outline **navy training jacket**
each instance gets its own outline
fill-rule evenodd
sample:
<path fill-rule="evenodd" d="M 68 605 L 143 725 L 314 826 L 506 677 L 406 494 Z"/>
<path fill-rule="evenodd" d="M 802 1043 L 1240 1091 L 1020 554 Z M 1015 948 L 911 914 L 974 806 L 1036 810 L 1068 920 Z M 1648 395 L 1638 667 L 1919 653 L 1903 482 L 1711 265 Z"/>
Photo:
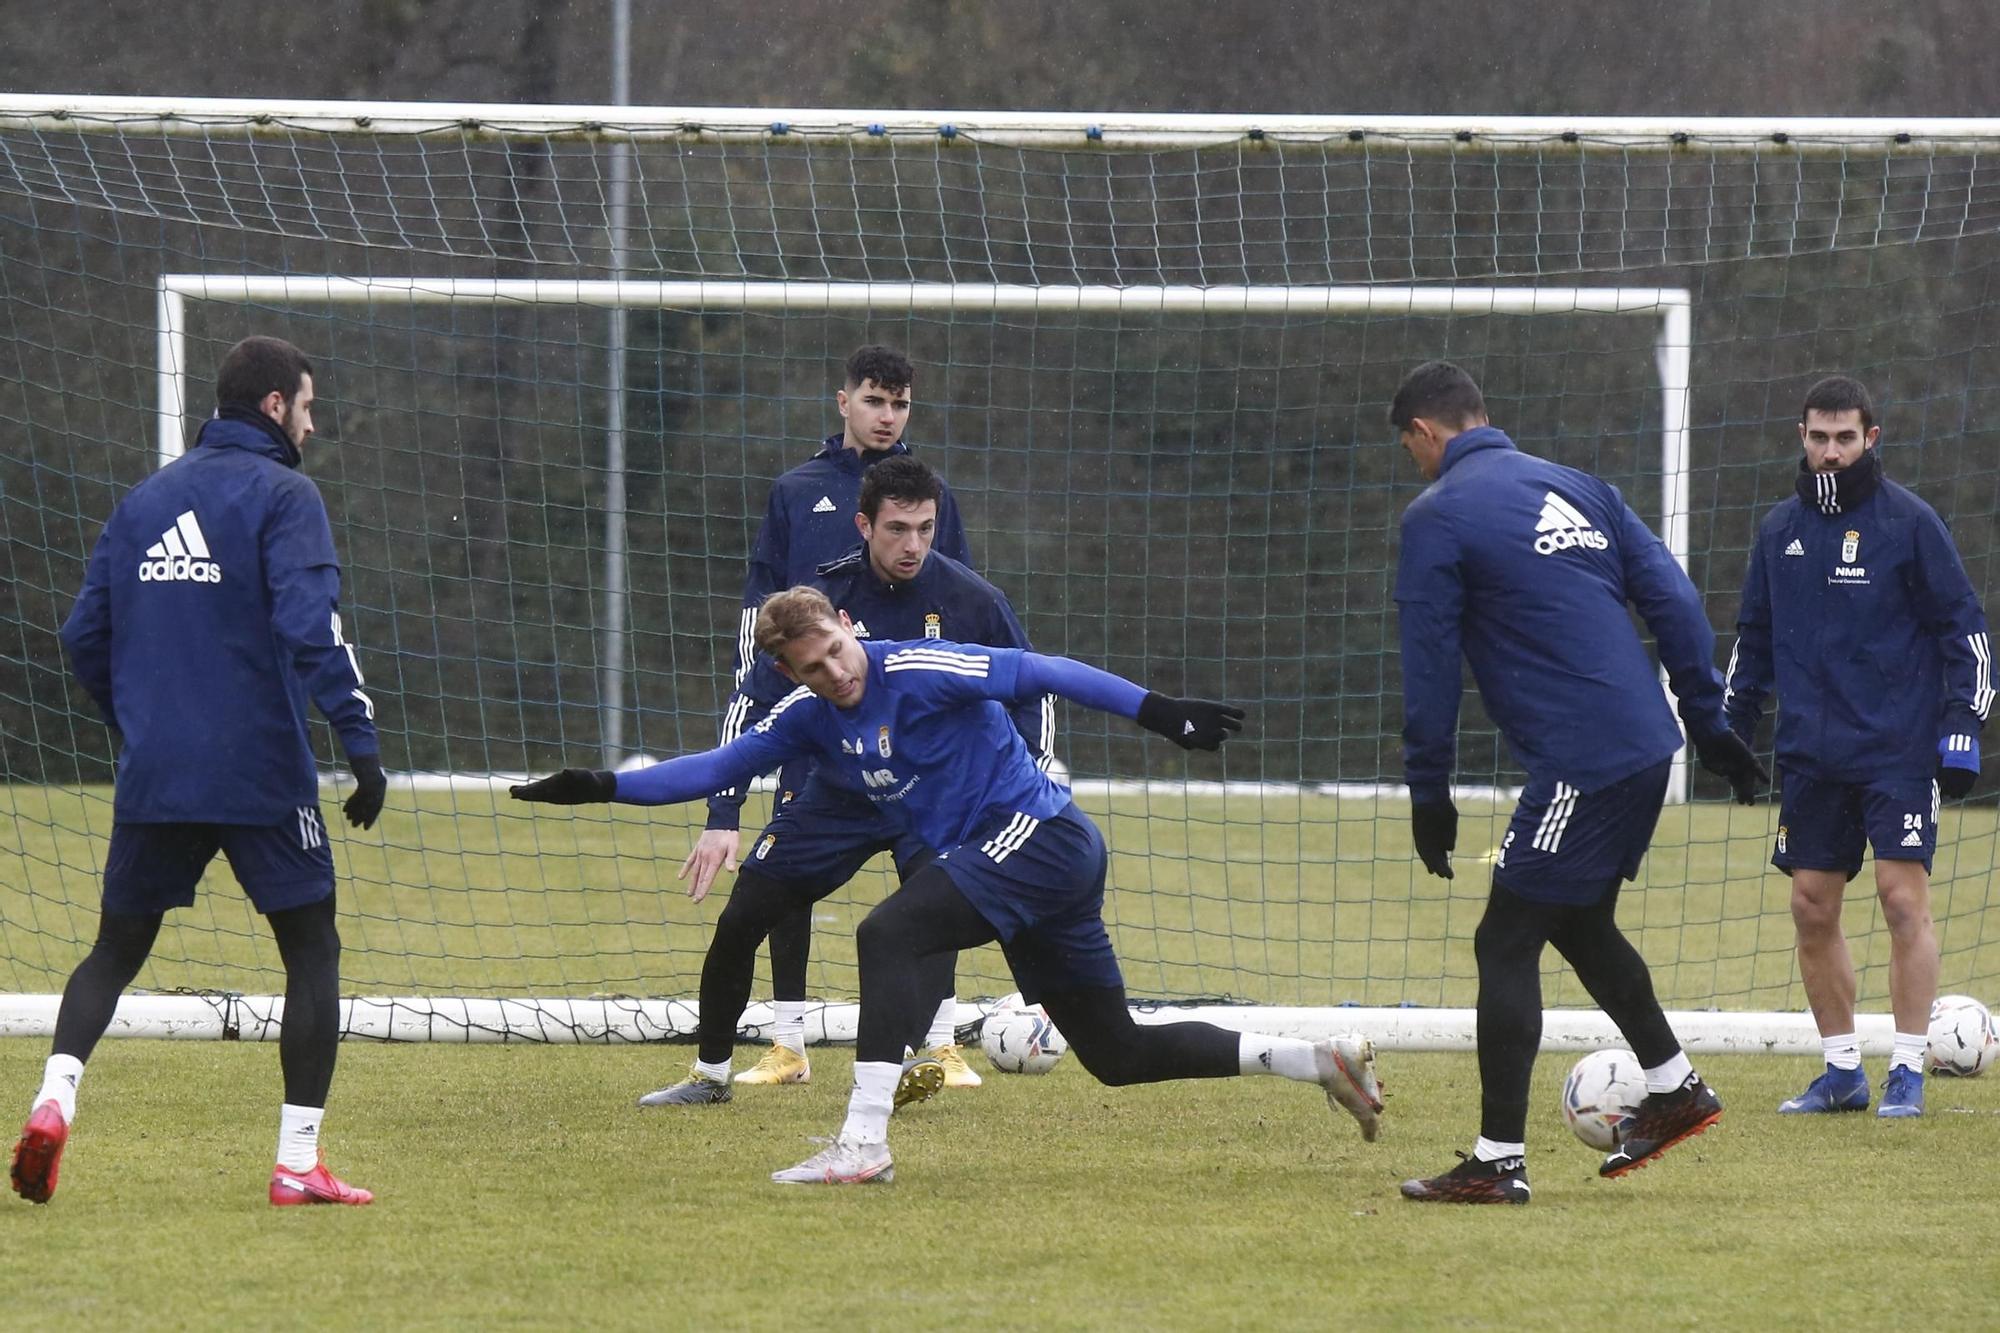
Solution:
<path fill-rule="evenodd" d="M 277 429 L 234 417 L 207 421 L 193 449 L 139 483 L 119 503 L 96 542 L 77 602 L 60 631 L 74 673 L 123 740 L 116 763 L 114 819 L 124 823 L 277 824 L 318 801 L 317 773 L 308 730 L 308 695 L 330 721 L 349 757 L 376 755 L 379 745 L 357 660 L 342 632 L 338 606 L 340 573 L 324 503 L 313 481 L 298 471 L 299 453 Z"/>
<path fill-rule="evenodd" d="M 1407 507 L 1402 522 L 1397 584 L 1403 675 L 1406 780 L 1416 803 L 1444 800 L 1454 767 L 1463 650 L 1490 714 L 1518 764 L 1534 779 L 1554 778 L 1589 794 L 1671 757 L 1683 744 L 1649 653 L 1632 624 L 1626 604 L 1634 605 L 1657 640 L 1684 722 L 1698 738 L 1723 730 L 1723 681 L 1713 662 L 1714 638 L 1696 589 L 1665 547 L 1611 486 L 1596 477 L 1522 453 L 1502 431 L 1484 426 L 1457 435 L 1447 444 L 1440 477 Z"/>
<path fill-rule="evenodd" d="M 1778 504 L 1762 523 L 1750 553 L 1728 676 L 1727 711 L 1731 725 L 1749 741 L 1774 683 L 1781 700 L 1775 736 L 1776 757 L 1785 768 L 1829 782 L 1930 778 L 1936 770 L 1939 740 L 1946 734 L 1978 734 L 1993 705 L 1990 645 L 1983 611 L 1946 528 L 1934 510 L 1910 490 L 1884 478 L 1875 492 L 1849 512 L 1828 514 L 1794 496 Z"/>
<path fill-rule="evenodd" d="M 858 452 L 845 447 L 841 433 L 828 437 L 813 458 L 779 476 L 772 484 L 764 517 L 753 547 L 741 602 L 733 682 L 740 685 L 755 658 L 753 630 L 757 610 L 769 595 L 790 587 L 811 583 L 821 566 L 838 559 L 858 541 L 855 521 L 859 488 L 867 467 L 884 459 L 911 452 L 901 440 L 887 450 Z M 967 566 L 973 561 L 959 511 L 947 485 L 939 500 L 933 549 Z"/>
<path fill-rule="evenodd" d="M 914 579 L 899 584 L 883 581 L 869 563 L 865 546 L 858 545 L 842 557 L 821 566 L 809 583 L 826 594 L 837 610 L 846 610 L 859 638 L 874 640 L 953 641 L 986 647 L 1029 649 L 1033 648 L 1003 592 L 962 563 L 933 549 Z M 797 686 L 779 672 L 770 657 L 761 653 L 725 708 L 720 740 L 725 745 L 750 730 Z M 1053 759 L 1054 698 L 1047 695 L 1014 704 L 1009 711 L 1038 768 L 1047 773 Z M 736 787 L 710 798 L 708 829 L 738 829 L 744 791 Z M 780 780 L 784 790 L 798 791 L 813 767 L 805 760 L 786 765 Z"/>

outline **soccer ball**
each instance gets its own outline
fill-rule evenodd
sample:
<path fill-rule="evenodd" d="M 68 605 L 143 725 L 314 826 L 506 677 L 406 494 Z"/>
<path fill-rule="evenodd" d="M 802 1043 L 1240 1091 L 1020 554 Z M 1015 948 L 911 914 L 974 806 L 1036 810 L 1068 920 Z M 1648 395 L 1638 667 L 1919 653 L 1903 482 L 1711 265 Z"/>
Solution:
<path fill-rule="evenodd" d="M 1932 1072 L 1952 1076 L 1972 1077 L 1984 1071 L 2000 1054 L 2000 1034 L 1988 1009 L 1979 1000 L 1963 995 L 1944 995 L 1933 1003 L 1928 1031 L 1927 1062 Z"/>
<path fill-rule="evenodd" d="M 1624 1127 L 1648 1092 L 1642 1068 L 1633 1053 L 1618 1048 L 1595 1051 L 1578 1060 L 1565 1080 L 1561 1096 L 1561 1112 L 1564 1120 L 1580 1140 L 1596 1150 L 1610 1152 L 1623 1136 Z"/>
<path fill-rule="evenodd" d="M 1040 1005 L 1025 1005 L 1009 1009 L 997 1009 L 988 1015 L 982 1026 L 981 1047 L 995 1070 L 1012 1073 L 1043 1074 L 1053 1068 L 1067 1049 L 1067 1043 Z"/>

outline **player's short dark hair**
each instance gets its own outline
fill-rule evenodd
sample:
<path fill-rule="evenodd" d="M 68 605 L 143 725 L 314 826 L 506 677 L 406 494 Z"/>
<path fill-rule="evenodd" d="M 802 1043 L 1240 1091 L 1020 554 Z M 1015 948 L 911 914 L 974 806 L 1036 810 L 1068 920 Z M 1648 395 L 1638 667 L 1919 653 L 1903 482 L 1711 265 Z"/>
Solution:
<path fill-rule="evenodd" d="M 901 453 L 874 464 L 867 469 L 858 494 L 857 509 L 873 523 L 884 500 L 892 500 L 905 505 L 914 506 L 926 501 L 942 502 L 943 483 L 934 470 L 917 458 Z"/>
<path fill-rule="evenodd" d="M 907 391 L 914 382 L 914 366 L 903 353 L 887 345 L 869 344 L 855 349 L 848 357 L 845 366 L 845 388 L 851 391 L 870 381 L 891 394 Z"/>
<path fill-rule="evenodd" d="M 277 391 L 288 404 L 296 398 L 305 375 L 312 373 L 312 365 L 300 349 L 285 340 L 267 336 L 251 336 L 240 341 L 225 355 L 217 373 L 216 398 L 218 407 L 260 404 L 269 393 Z"/>
<path fill-rule="evenodd" d="M 1453 363 L 1439 360 L 1423 363 L 1406 376 L 1393 398 L 1389 414 L 1391 424 L 1400 432 L 1420 418 L 1461 426 L 1488 415 L 1482 393 L 1471 375 Z"/>
<path fill-rule="evenodd" d="M 758 651 L 782 660 L 783 650 L 793 642 L 810 636 L 836 632 L 839 625 L 838 615 L 824 592 L 802 585 L 771 594 L 760 606 L 753 628 L 753 640 Z"/>
<path fill-rule="evenodd" d="M 1864 433 L 1875 425 L 1872 400 L 1867 390 L 1858 380 L 1845 376 L 1831 376 L 1820 380 L 1808 390 L 1801 408 L 1800 423 L 1804 426 L 1808 412 L 1816 412 L 1831 416 L 1858 410 L 1861 427 Z"/>

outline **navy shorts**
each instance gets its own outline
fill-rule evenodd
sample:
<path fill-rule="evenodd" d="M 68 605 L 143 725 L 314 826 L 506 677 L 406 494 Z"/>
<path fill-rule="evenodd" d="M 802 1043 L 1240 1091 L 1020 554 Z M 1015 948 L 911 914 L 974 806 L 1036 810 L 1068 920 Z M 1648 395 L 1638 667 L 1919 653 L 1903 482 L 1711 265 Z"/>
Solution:
<path fill-rule="evenodd" d="M 1529 902 L 1578 906 L 1594 904 L 1621 881 L 1634 879 L 1649 847 L 1663 806 L 1671 761 L 1665 761 L 1594 792 L 1584 793 L 1552 778 L 1533 781 L 1525 788 L 1496 859 L 1493 882 Z"/>
<path fill-rule="evenodd" d="M 781 793 L 774 816 L 745 856 L 743 866 L 816 900 L 843 886 L 871 859 L 884 851 L 892 853 L 900 877 L 904 880 L 928 863 L 934 853 L 921 839 L 905 830 L 864 796 L 817 779 L 808 779 L 796 794 Z"/>
<path fill-rule="evenodd" d="M 319 808 L 302 806 L 293 817 L 276 826 L 193 823 L 114 823 L 104 875 L 103 911 L 126 915 L 153 915 L 194 904 L 199 880 L 218 851 L 225 855 L 238 882 L 259 913 L 266 914 L 316 903 L 334 893 L 334 865 Z"/>
<path fill-rule="evenodd" d="M 1031 1004 L 1050 991 L 1123 987 L 1123 977 L 1102 917 L 1108 856 L 1101 832 L 1073 802 L 1052 818 L 1037 820 L 1021 813 L 1008 816 L 939 856 L 937 862 L 968 901 L 995 930 L 1020 992 Z"/>
<path fill-rule="evenodd" d="M 1772 864 L 1780 870 L 1840 870 L 1851 880 L 1861 869 L 1865 848 L 1871 845 L 1877 860 L 1921 861 L 1927 872 L 1933 866 L 1940 795 L 1936 783 L 1928 777 L 1854 784 L 1823 781 L 1781 769 L 1781 806 Z"/>

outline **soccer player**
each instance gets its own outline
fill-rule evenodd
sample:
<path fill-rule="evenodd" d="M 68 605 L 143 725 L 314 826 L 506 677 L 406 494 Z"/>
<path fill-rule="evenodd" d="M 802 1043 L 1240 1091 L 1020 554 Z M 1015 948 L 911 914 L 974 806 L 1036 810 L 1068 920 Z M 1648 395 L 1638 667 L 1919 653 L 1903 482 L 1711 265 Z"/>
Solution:
<path fill-rule="evenodd" d="M 1403 1195 L 1419 1201 L 1526 1204 L 1531 1196 L 1524 1156 L 1529 1083 L 1542 1029 L 1540 954 L 1552 942 L 1623 1035 L 1645 1069 L 1648 1090 L 1625 1139 L 1599 1167 L 1608 1178 L 1634 1170 L 1719 1119 L 1723 1104 L 1690 1065 L 1655 996 L 1646 964 L 1615 923 L 1619 885 L 1636 875 L 1662 809 L 1671 759 L 1683 742 L 1626 605 L 1634 605 L 1657 640 L 1684 721 L 1705 767 L 1729 777 L 1738 800 L 1750 802 L 1763 775 L 1752 752 L 1725 724 L 1713 639 L 1698 594 L 1683 571 L 1612 486 L 1586 474 L 1529 456 L 1490 423 L 1479 387 L 1459 366 L 1431 361 L 1410 372 L 1394 398 L 1389 419 L 1430 486 L 1404 512 L 1397 584 L 1405 712 L 1405 757 L 1416 851 L 1430 873 L 1450 879 L 1458 816 L 1450 794 L 1464 652 L 1488 710 L 1529 779 L 1497 855 L 1487 907 L 1475 935 L 1481 1126 L 1472 1154 L 1443 1175 L 1404 1182 Z"/>
<path fill-rule="evenodd" d="M 873 343 L 856 348 L 845 363 L 844 385 L 834 396 L 844 429 L 827 438 L 814 456 L 774 481 L 745 579 L 733 684 L 742 686 L 756 659 L 751 633 L 759 605 L 775 591 L 812 582 L 821 566 L 842 557 L 853 545 L 855 504 L 863 477 L 880 462 L 910 454 L 904 438 L 910 419 L 915 372 L 910 360 L 896 349 Z M 810 1076 L 803 1040 L 813 911 L 809 900 L 769 928 L 774 1010 L 772 1045 L 759 1062 L 734 1080 L 745 1085 L 803 1082 Z M 741 794 L 724 793 L 724 804 L 711 803 L 709 823 L 682 872 L 712 878 L 717 864 L 735 872 L 741 851 L 737 817 Z M 945 1067 L 945 1086 L 970 1088 L 979 1082 L 956 1045 L 952 1024 L 957 997 L 947 993 L 923 1042 Z M 961 518 L 950 489 L 943 486 L 937 504 L 935 550 L 968 567 L 973 563 Z M 804 788 L 808 769 L 802 763 L 780 772 L 774 814 Z M 721 742 L 733 740 L 743 728 L 744 715 L 733 707 L 724 713 Z"/>
<path fill-rule="evenodd" d="M 1006 710 L 1048 692 L 1130 719 L 1186 748 L 1216 749 L 1241 726 L 1242 710 L 1201 699 L 1171 699 L 1070 659 L 945 641 L 863 642 L 821 592 L 799 587 L 771 597 L 758 614 L 754 640 L 800 685 L 752 731 L 723 747 L 621 775 L 573 769 L 512 789 L 515 798 L 534 801 L 665 804 L 689 800 L 778 761 L 808 754 L 841 773 L 937 856 L 869 914 L 858 930 L 861 1000 L 853 1089 L 844 1126 L 826 1149 L 772 1177 L 781 1183 L 858 1183 L 892 1178 L 887 1126 L 900 1069 L 904 1018 L 923 1001 L 921 958 L 1000 940 L 1024 998 L 1042 1003 L 1087 1070 L 1108 1085 L 1268 1072 L 1317 1084 L 1374 1139 L 1381 1109 L 1370 1042 L 1355 1036 L 1318 1042 L 1236 1033 L 1201 1022 L 1135 1025 L 1101 912 L 1108 855 L 1097 827 L 1035 763 Z"/>
<path fill-rule="evenodd" d="M 703 966 L 697 1060 L 686 1080 L 640 1098 L 642 1105 L 714 1104 L 729 1101 L 735 1028 L 748 999 L 757 946 L 776 922 L 810 912 L 810 906 L 847 883 L 865 862 L 880 852 L 891 852 L 904 879 L 929 860 L 931 851 L 832 771 L 815 771 L 781 803 L 737 879 Z M 855 521 L 863 544 L 822 568 L 812 584 L 852 620 L 856 635 L 901 640 L 952 638 L 991 647 L 1029 648 L 1029 642 L 1004 595 L 962 564 L 931 549 L 943 484 L 931 468 L 915 457 L 901 454 L 870 468 L 861 484 Z M 960 1066 L 958 1086 L 977 1086 L 979 1076 L 965 1065 L 953 1038 L 955 953 L 941 953 L 926 961 L 928 995 L 943 999 L 922 1015 L 929 1031 L 912 1034 L 930 1053 L 908 1070 L 898 1095 L 907 1101 L 930 1095 Z M 709 829 L 680 870 L 694 901 L 703 900 L 726 857 L 734 854 L 742 795 L 739 789 L 710 798 Z M 769 657 L 759 656 L 730 703 L 730 735 L 754 728 L 793 688 Z M 1053 700 L 1045 696 L 1014 705 L 1010 715 L 1046 772 L 1053 729 Z M 758 1069 L 780 1065 L 783 1083 L 807 1082 L 811 1072 L 801 1045 L 781 1044 L 766 1053 Z"/>
<path fill-rule="evenodd" d="M 217 411 L 188 453 L 135 486 L 116 508 L 95 545 L 77 602 L 61 631 L 73 671 L 121 740 L 115 777 L 114 815 L 96 943 L 66 984 L 42 1085 L 12 1159 L 12 1187 L 33 1203 L 50 1199 L 76 1107 L 77 1084 L 124 991 L 147 959 L 167 909 L 192 905 L 203 870 L 219 850 L 274 934 L 288 976 L 280 1055 L 284 1086 L 276 1164 L 268 1186 L 271 1204 L 369 1204 L 373 1195 L 333 1176 L 318 1148 L 337 1051 L 340 942 L 335 923 L 334 867 L 319 806 L 315 760 L 308 733 L 308 696 L 333 725 L 357 783 L 344 809 L 351 824 L 368 829 L 381 812 L 386 788 L 370 700 L 338 615 L 340 572 L 323 500 L 299 467 L 313 424 L 313 369 L 298 348 L 276 338 L 251 336 L 228 351 L 217 373 Z"/>
<path fill-rule="evenodd" d="M 1852 378 L 1832 377 L 1813 385 L 1803 401 L 1799 430 L 1803 447 L 1794 496 L 1778 504 L 1761 526 L 1750 554 L 1729 673 L 1727 715 L 1748 742 L 1774 682 L 1783 703 L 1775 730 L 1782 803 L 1772 865 L 1790 874 L 1799 969 L 1822 1041 L 1827 1068 L 1802 1094 L 1781 1104 L 1784 1114 L 1866 1110 L 1871 1098 L 1855 1031 L 1856 973 L 1840 926 L 1844 891 L 1873 845 L 1877 894 L 1891 938 L 1890 995 L 1894 1019 L 1893 1053 L 1878 1116 L 1920 1117 L 1929 1013 L 1937 991 L 1939 950 L 1930 915 L 1929 884 L 1940 797 L 1967 795 L 1980 769 L 1979 736 L 1993 699 L 1989 640 L 1981 607 L 1945 526 L 1927 503 L 1883 475 L 1873 408 L 1867 390 Z"/>

